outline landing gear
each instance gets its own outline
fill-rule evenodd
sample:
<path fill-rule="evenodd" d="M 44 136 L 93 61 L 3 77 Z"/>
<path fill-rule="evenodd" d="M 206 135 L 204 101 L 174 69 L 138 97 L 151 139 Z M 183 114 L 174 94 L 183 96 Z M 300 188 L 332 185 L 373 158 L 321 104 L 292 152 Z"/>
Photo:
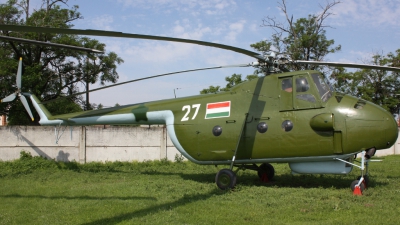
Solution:
<path fill-rule="evenodd" d="M 351 183 L 350 187 L 353 193 L 353 195 L 359 195 L 361 196 L 366 188 L 367 187 L 365 178 L 361 176 L 360 178 L 359 176 L 359 180 L 355 180 Z M 365 177 L 367 177 L 366 175 Z"/>
<path fill-rule="evenodd" d="M 222 169 L 216 174 L 215 181 L 217 186 L 222 190 L 232 189 L 236 186 L 237 178 L 236 173 L 231 170 L 233 169 Z M 249 165 L 232 165 L 239 168 L 236 171 L 236 172 L 241 169 L 243 170 L 248 169 L 252 170 L 257 171 L 258 175 L 262 182 L 269 182 L 274 176 L 275 172 L 274 168 L 271 164 L 267 163 L 264 163 L 259 166 L 255 164 Z"/>
<path fill-rule="evenodd" d="M 267 163 L 262 163 L 258 168 L 257 172 L 259 177 L 260 178 L 262 182 L 269 182 L 274 176 L 275 171 L 273 166 L 271 164 Z"/>
<path fill-rule="evenodd" d="M 355 180 L 351 183 L 350 187 L 354 195 L 362 195 L 362 193 L 367 187 L 369 183 L 368 170 L 368 165 L 370 160 L 369 160 L 374 154 L 375 149 L 373 148 L 369 150 L 367 151 L 369 152 L 363 151 L 361 153 L 361 159 L 360 166 L 357 165 L 341 159 L 335 158 L 338 160 L 359 168 L 360 168 L 361 172 L 361 176 L 360 176 Z"/>
<path fill-rule="evenodd" d="M 358 187 L 356 186 L 359 184 L 359 180 L 355 180 L 351 183 L 350 187 L 353 193 L 356 193 L 357 192 L 356 188 L 359 188 L 360 193 L 363 194 L 361 193 L 365 190 L 365 186 L 363 182 L 362 181 Z"/>
<path fill-rule="evenodd" d="M 364 184 L 366 190 L 367 186 L 368 188 L 369 183 L 369 179 L 368 175 L 364 175 L 363 177 L 364 179 L 362 183 Z M 359 180 L 361 179 L 361 176 L 360 176 L 356 179 Z"/>
<path fill-rule="evenodd" d="M 215 181 L 218 187 L 222 190 L 232 189 L 235 187 L 236 183 L 236 175 L 232 170 L 228 169 L 222 169 L 216 174 Z"/>

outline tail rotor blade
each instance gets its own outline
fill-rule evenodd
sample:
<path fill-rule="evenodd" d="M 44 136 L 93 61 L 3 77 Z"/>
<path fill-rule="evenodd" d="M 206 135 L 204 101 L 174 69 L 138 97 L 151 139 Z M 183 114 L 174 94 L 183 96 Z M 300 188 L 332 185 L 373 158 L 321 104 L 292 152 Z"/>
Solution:
<path fill-rule="evenodd" d="M 1 102 L 9 102 L 14 100 L 17 96 L 18 95 L 25 109 L 28 113 L 33 122 L 34 120 L 34 118 L 29 106 L 28 102 L 25 97 L 25 96 L 21 94 L 21 86 L 22 68 L 22 58 L 20 58 L 18 67 L 16 79 L 16 83 L 18 90 L 14 93 L 2 99 L 1 98 Z"/>
<path fill-rule="evenodd" d="M 16 80 L 16 82 L 18 89 L 21 89 L 21 85 L 22 69 L 22 57 L 20 57 L 18 68 Z"/>
<path fill-rule="evenodd" d="M 28 103 L 25 97 L 26 96 L 21 95 L 20 98 L 21 101 L 29 115 L 32 120 L 33 122 L 34 120 L 34 119 Z"/>
<path fill-rule="evenodd" d="M 14 93 L 2 99 L 1 102 L 8 102 L 12 101 L 16 98 L 16 94 Z"/>

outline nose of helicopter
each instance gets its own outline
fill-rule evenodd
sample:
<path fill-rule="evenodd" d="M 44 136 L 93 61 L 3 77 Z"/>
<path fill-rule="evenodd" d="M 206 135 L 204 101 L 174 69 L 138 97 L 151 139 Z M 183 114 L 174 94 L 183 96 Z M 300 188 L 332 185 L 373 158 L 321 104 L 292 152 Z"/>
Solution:
<path fill-rule="evenodd" d="M 394 118 L 389 112 L 385 111 L 386 115 L 383 115 L 385 119 L 384 120 L 383 125 L 385 133 L 387 144 L 387 148 L 393 145 L 394 145 L 398 138 L 398 133 L 399 129 L 398 128 L 398 124 Z"/>
<path fill-rule="evenodd" d="M 352 149 L 367 149 L 373 147 L 377 149 L 385 149 L 391 147 L 396 141 L 398 137 L 398 126 L 392 114 L 378 105 L 362 100 L 358 100 L 354 107 L 348 108 L 346 120 L 347 140 Z"/>
<path fill-rule="evenodd" d="M 371 121 L 373 119 L 381 121 L 376 127 L 376 132 L 374 132 L 377 137 L 377 143 L 376 148 L 379 149 L 383 149 L 388 148 L 395 144 L 396 141 L 398 137 L 398 126 L 392 114 L 389 112 L 376 105 L 370 104 L 377 109 L 376 110 L 375 115 L 371 114 L 370 117 Z"/>

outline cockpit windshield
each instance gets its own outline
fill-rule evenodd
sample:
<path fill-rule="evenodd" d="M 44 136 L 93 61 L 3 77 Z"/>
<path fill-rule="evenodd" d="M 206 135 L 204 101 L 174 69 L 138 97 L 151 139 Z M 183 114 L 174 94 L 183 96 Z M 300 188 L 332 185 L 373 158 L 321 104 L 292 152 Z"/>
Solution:
<path fill-rule="evenodd" d="M 318 89 L 322 102 L 326 102 L 332 95 L 332 91 L 330 86 L 321 74 L 312 74 L 313 81 L 314 81 Z"/>

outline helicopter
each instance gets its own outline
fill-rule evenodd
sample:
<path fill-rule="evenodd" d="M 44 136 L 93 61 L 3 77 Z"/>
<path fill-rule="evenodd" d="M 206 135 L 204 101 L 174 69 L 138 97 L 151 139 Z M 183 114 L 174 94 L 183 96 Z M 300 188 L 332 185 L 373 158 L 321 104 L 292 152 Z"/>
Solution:
<path fill-rule="evenodd" d="M 98 30 L 87 30 L 7 25 L 0 25 L 0 30 L 23 32 L 33 32 L 101 36 L 127 38 L 135 38 L 196 44 L 233 51 L 253 57 L 258 61 L 252 63 L 204 68 L 161 74 L 120 83 L 90 90 L 94 91 L 128 83 L 185 72 L 232 67 L 255 67 L 266 75 L 242 83 L 225 92 L 163 100 L 60 115 L 52 115 L 34 94 L 21 91 L 22 62 L 20 58 L 16 81 L 17 91 L 2 99 L 2 102 L 9 102 L 19 97 L 29 115 L 33 117 L 26 98 L 30 100 L 40 117 L 39 123 L 44 126 L 80 126 L 91 125 L 162 124 L 166 126 L 170 139 L 180 153 L 190 161 L 203 165 L 224 165 L 229 168 L 220 169 L 215 177 L 215 184 L 222 190 L 235 188 L 237 181 L 237 169 L 248 169 L 256 171 L 260 179 L 265 182 L 272 180 L 275 174 L 275 170 L 271 163 L 287 163 L 294 174 L 349 174 L 355 166 L 361 170 L 360 176 L 350 184 L 353 193 L 360 195 L 368 185 L 368 163 L 378 150 L 391 147 L 398 138 L 398 128 L 393 116 L 383 108 L 368 101 L 345 94 L 335 92 L 321 72 L 313 70 L 287 71 L 286 66 L 290 64 L 306 64 L 356 68 L 379 69 L 400 72 L 400 68 L 383 66 L 348 63 L 292 60 L 287 57 L 277 57 L 274 52 L 264 55 L 244 49 L 216 43 L 195 40 Z M 357 165 L 354 156 L 361 153 L 361 162 Z M 97 51 L 90 49 L 77 49 L 84 51 Z M 20 41 L 38 44 L 25 39 Z"/>

